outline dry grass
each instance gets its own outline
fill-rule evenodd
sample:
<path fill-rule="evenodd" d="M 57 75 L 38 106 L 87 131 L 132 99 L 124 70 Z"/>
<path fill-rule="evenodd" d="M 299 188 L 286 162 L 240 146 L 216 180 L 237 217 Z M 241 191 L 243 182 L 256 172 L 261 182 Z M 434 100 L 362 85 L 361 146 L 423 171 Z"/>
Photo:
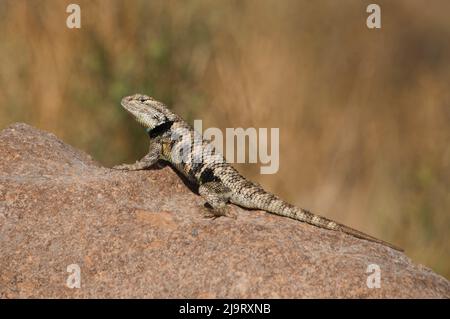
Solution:
<path fill-rule="evenodd" d="M 402 246 L 412 258 L 449 277 L 450 175 L 450 43 L 449 1 L 378 1 L 382 8 L 383 29 L 376 31 L 365 28 L 365 1 L 223 1 L 215 3 L 204 1 L 78 1 L 82 9 L 82 30 L 65 29 L 66 6 L 70 1 L 3 1 L 0 6 L 0 126 L 4 127 L 13 121 L 23 121 L 56 133 L 68 142 L 89 152 L 106 165 L 135 159 L 145 152 L 146 139 L 142 132 L 120 108 L 118 102 L 122 96 L 143 91 L 165 101 L 188 119 L 204 118 L 204 127 L 280 127 L 280 171 L 277 175 L 260 176 L 257 165 L 240 165 L 244 173 L 292 202 Z"/>

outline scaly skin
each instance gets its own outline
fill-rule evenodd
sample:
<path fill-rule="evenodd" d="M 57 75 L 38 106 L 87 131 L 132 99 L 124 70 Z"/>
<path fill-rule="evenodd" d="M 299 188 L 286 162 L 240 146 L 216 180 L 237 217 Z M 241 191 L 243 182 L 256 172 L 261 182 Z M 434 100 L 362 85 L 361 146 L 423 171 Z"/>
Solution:
<path fill-rule="evenodd" d="M 128 170 L 140 170 L 149 168 L 159 160 L 167 161 L 176 169 L 199 187 L 199 193 L 212 208 L 213 216 L 233 216 L 228 203 L 230 202 L 245 208 L 263 210 L 278 215 L 290 218 L 329 230 L 340 231 L 358 238 L 382 244 L 400 251 L 400 248 L 341 224 L 292 205 L 271 194 L 258 185 L 246 179 L 225 160 L 222 155 L 216 152 L 210 141 L 206 140 L 179 116 L 170 111 L 164 104 L 148 96 L 140 94 L 136 94 L 122 99 L 121 104 L 147 131 L 151 140 L 149 152 L 144 158 L 134 164 L 125 164 L 114 167 L 115 169 Z"/>

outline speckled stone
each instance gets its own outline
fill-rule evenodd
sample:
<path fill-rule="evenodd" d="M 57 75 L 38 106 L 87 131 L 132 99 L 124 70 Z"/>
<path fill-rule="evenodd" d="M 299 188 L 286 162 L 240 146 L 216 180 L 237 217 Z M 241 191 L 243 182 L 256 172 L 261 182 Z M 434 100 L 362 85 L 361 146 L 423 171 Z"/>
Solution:
<path fill-rule="evenodd" d="M 214 220 L 204 218 L 203 200 L 189 189 L 169 167 L 139 172 L 121 172 L 102 167 L 85 154 L 62 142 L 53 135 L 22 124 L 14 124 L 0 132 L 0 298 L 44 297 L 59 298 L 133 297 L 166 298 L 214 298 L 218 297 L 257 298 L 310 298 L 314 297 L 335 298 L 369 298 L 450 297 L 450 282 L 423 266 L 413 264 L 404 254 L 383 246 L 262 212 L 237 209 L 238 219 L 222 218 Z M 68 277 L 67 266 L 76 263 L 81 269 L 81 288 L 70 289 L 65 285 Z M 377 264 L 381 268 L 380 288 L 367 288 L 368 264 Z"/>

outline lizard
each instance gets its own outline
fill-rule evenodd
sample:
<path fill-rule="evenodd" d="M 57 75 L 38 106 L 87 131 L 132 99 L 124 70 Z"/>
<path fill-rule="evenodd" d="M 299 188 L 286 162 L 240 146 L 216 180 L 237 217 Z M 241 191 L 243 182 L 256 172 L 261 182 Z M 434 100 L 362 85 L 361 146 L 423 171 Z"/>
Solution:
<path fill-rule="evenodd" d="M 403 250 L 391 244 L 339 223 L 288 203 L 277 196 L 263 189 L 260 185 L 245 178 L 229 163 L 225 159 L 222 154 L 216 151 L 211 141 L 204 138 L 196 131 L 181 117 L 173 112 L 164 104 L 149 96 L 142 94 L 134 94 L 123 98 L 120 105 L 141 125 L 145 128 L 150 139 L 149 152 L 140 160 L 133 164 L 125 164 L 114 166 L 113 169 L 129 171 L 144 170 L 149 168 L 161 160 L 169 163 L 190 182 L 197 186 L 199 195 L 203 197 L 211 208 L 210 217 L 215 218 L 221 216 L 236 217 L 229 204 L 230 203 L 249 209 L 257 209 L 310 224 L 328 230 L 342 232 L 355 237 L 384 245 L 399 251 Z"/>

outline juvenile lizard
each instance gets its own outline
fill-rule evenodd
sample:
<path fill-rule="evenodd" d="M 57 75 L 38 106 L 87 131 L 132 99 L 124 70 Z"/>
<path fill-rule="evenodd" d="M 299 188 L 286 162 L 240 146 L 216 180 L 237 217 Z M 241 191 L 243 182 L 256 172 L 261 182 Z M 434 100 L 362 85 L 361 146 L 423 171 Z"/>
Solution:
<path fill-rule="evenodd" d="M 148 154 L 134 164 L 124 164 L 113 167 L 122 170 L 141 170 L 149 168 L 159 160 L 168 162 L 191 182 L 198 186 L 198 192 L 211 207 L 213 216 L 233 216 L 229 202 L 245 208 L 264 210 L 270 213 L 287 217 L 322 228 L 342 232 L 366 240 L 382 244 L 402 252 L 400 248 L 356 230 L 321 216 L 316 215 L 304 209 L 296 207 L 282 200 L 278 197 L 266 191 L 260 186 L 246 179 L 226 161 L 220 153 L 216 152 L 211 142 L 205 139 L 179 116 L 171 111 L 162 103 L 149 96 L 138 94 L 122 98 L 121 104 L 123 108 L 133 116 L 135 120 L 145 128 L 150 138 L 150 146 Z"/>

